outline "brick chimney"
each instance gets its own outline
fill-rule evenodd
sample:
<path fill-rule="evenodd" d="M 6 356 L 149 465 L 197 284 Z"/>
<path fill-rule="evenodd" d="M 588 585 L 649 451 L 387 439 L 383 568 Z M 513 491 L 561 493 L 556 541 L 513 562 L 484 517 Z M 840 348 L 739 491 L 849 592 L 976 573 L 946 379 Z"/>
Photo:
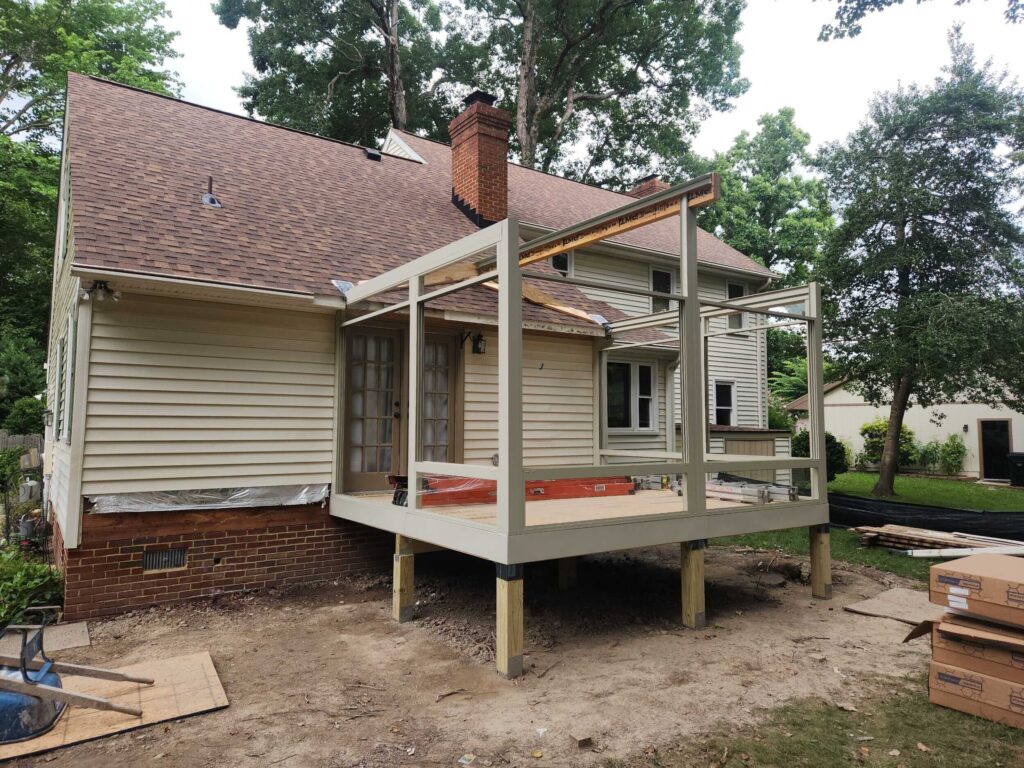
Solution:
<path fill-rule="evenodd" d="M 635 198 L 643 198 L 670 188 L 670 184 L 660 179 L 658 174 L 652 174 L 639 180 L 632 189 L 625 194 Z"/>
<path fill-rule="evenodd" d="M 494 107 L 495 96 L 476 90 L 463 100 L 467 108 L 449 123 L 452 165 L 452 201 L 481 227 L 508 218 L 508 200 L 507 163 L 511 118 L 507 111 Z"/>

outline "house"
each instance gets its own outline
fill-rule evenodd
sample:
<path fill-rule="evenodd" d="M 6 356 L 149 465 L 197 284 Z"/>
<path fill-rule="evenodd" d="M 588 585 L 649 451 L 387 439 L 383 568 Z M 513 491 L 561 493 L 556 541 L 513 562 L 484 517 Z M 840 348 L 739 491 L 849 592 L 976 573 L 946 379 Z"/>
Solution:
<path fill-rule="evenodd" d="M 1023 450 L 1024 414 L 1005 408 L 970 402 L 948 402 L 924 408 L 912 404 L 905 413 L 904 425 L 913 431 L 918 442 L 923 444 L 935 440 L 943 443 L 951 434 L 958 434 L 964 441 L 967 451 L 962 472 L 962 476 L 994 481 L 1008 481 L 1010 476 L 1008 454 Z M 824 386 L 824 407 L 825 429 L 850 446 L 855 455 L 862 451 L 864 442 L 859 430 L 863 425 L 877 419 L 889 420 L 889 406 L 873 406 L 842 382 L 833 382 Z M 801 414 L 807 407 L 806 396 L 787 404 L 787 410 Z M 806 423 L 798 418 L 797 429 Z"/>
<path fill-rule="evenodd" d="M 521 637 L 522 563 L 557 558 L 569 569 L 575 555 L 656 543 L 683 542 L 686 623 L 703 622 L 703 542 L 712 535 L 810 525 L 815 555 L 815 595 L 829 594 L 827 513 L 819 439 L 812 440 L 812 459 L 791 458 L 786 437 L 767 429 L 764 318 L 807 323 L 814 375 L 821 374 L 817 286 L 769 291 L 770 273 L 695 226 L 694 211 L 718 196 L 715 176 L 666 189 L 652 178 L 628 197 L 507 163 L 509 115 L 477 91 L 451 125 L 451 147 L 393 130 L 379 151 L 317 137 L 71 73 L 68 87 L 49 358 L 48 503 L 55 525 L 55 550 L 67 578 L 66 613 L 79 618 L 232 590 L 314 581 L 373 566 L 394 552 L 396 619 L 410 614 L 414 553 L 443 546 L 496 562 L 502 639 Z M 811 495 L 756 486 L 757 503 L 706 497 L 705 478 L 735 472 L 783 484 L 794 468 L 812 472 Z M 514 675 L 516 653 L 499 651 L 499 669 Z"/>

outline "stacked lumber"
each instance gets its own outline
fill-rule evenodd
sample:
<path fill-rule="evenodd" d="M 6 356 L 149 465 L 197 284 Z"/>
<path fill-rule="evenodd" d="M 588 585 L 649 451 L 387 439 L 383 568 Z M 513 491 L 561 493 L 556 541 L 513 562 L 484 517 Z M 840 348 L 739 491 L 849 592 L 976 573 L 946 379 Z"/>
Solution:
<path fill-rule="evenodd" d="M 853 529 L 859 534 L 862 546 L 878 546 L 901 550 L 927 549 L 984 548 L 1004 546 L 1022 546 L 1024 542 L 960 533 L 950 533 L 898 525 L 889 524 L 881 527 L 863 526 Z"/>

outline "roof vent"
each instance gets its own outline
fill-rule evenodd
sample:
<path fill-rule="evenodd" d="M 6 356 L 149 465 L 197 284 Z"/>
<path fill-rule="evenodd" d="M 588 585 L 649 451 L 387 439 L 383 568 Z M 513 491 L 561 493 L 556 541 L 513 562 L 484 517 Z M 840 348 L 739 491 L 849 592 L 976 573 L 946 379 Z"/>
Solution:
<path fill-rule="evenodd" d="M 364 148 L 364 151 L 367 158 L 372 161 L 379 162 L 381 161 L 382 156 L 381 152 L 375 149 L 369 148 Z"/>
<path fill-rule="evenodd" d="M 216 208 L 222 208 L 223 206 L 219 200 L 213 193 L 213 176 L 208 176 L 208 191 L 203 194 L 201 198 L 202 203 L 205 205 Z"/>

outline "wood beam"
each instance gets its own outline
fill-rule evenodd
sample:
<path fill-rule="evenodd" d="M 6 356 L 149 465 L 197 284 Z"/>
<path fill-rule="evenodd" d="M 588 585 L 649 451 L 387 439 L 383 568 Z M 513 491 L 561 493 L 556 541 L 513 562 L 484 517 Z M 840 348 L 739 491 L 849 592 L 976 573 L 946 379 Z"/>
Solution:
<path fill-rule="evenodd" d="M 510 679 L 518 677 L 523 673 L 523 566 L 496 564 L 496 644 L 495 659 L 497 670 L 504 677 Z"/>
<path fill-rule="evenodd" d="M 705 614 L 704 553 L 707 543 L 705 539 L 681 543 L 681 576 L 682 598 L 682 617 L 684 626 L 693 629 L 703 629 L 706 625 Z"/>
<path fill-rule="evenodd" d="M 67 704 L 105 711 L 112 711 L 136 717 L 142 717 L 142 710 L 137 707 L 121 705 L 104 698 L 72 692 L 65 689 L 42 684 L 28 684 L 23 681 L 0 677 L 0 689 L 23 695 L 47 700 L 63 702 Z"/>
<path fill-rule="evenodd" d="M 403 623 L 411 620 L 413 616 L 414 604 L 414 563 L 415 555 L 411 552 L 414 541 L 400 535 L 396 535 L 396 551 L 394 557 L 392 615 L 396 621 Z"/>
<path fill-rule="evenodd" d="M 817 599 L 827 600 L 832 599 L 832 585 L 830 539 L 830 527 L 828 523 L 809 526 L 810 548 L 810 575 L 812 590 L 812 596 Z"/>

